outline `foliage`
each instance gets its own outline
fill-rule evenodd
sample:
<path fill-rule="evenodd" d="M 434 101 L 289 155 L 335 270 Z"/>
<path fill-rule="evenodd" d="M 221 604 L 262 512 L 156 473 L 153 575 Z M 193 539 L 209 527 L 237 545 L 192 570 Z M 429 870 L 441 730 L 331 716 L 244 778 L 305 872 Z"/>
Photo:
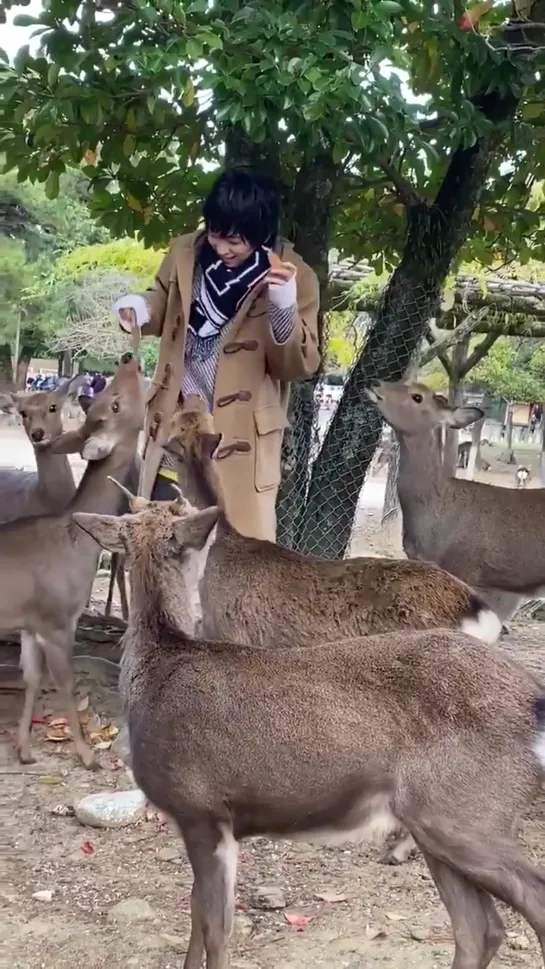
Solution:
<path fill-rule="evenodd" d="M 522 261 L 544 250 L 543 193 L 538 189 L 545 177 L 545 142 L 539 135 L 545 123 L 545 77 L 537 59 L 522 59 L 506 46 L 502 23 L 510 6 L 500 3 L 481 20 L 478 31 L 462 29 L 462 4 L 457 0 L 432 5 L 424 0 L 331 1 L 253 0 L 134 0 L 129 4 L 80 4 L 78 0 L 49 0 L 40 16 L 18 15 L 16 24 L 35 25 L 42 46 L 36 58 L 23 46 L 12 65 L 3 64 L 0 79 L 0 146 L 6 154 L 7 169 L 17 169 L 19 178 L 41 181 L 49 198 L 55 198 L 66 168 L 81 166 L 90 183 L 90 204 L 95 215 L 117 235 L 138 235 L 150 244 L 164 244 L 172 234 L 197 224 L 199 203 L 210 184 L 212 168 L 221 162 L 223 139 L 234 125 L 257 146 L 287 187 L 287 227 L 298 236 L 297 190 L 311 162 L 326 152 L 336 184 L 335 241 L 340 250 L 369 259 L 379 272 L 394 265 L 403 247 L 405 233 L 403 180 L 429 199 L 439 188 L 453 146 L 473 146 L 494 124 L 482 111 L 476 95 L 483 91 L 521 98 L 516 125 L 507 133 L 508 145 L 491 166 L 484 196 L 475 211 L 465 255 L 487 265 L 518 252 Z M 521 27 L 506 39 L 521 40 Z"/>
<path fill-rule="evenodd" d="M 545 354 L 542 347 L 536 346 L 536 341 L 505 337 L 499 337 L 489 353 L 471 374 L 471 381 L 485 387 L 491 396 L 504 398 L 509 401 L 528 402 L 539 402 L 545 400 Z"/>
<path fill-rule="evenodd" d="M 363 335 L 358 324 L 358 316 L 349 310 L 339 312 L 332 311 L 328 314 L 326 327 L 327 335 L 324 357 L 324 370 L 339 370 L 346 372 L 353 363 L 363 343 Z"/>
<path fill-rule="evenodd" d="M 41 294 L 38 283 L 41 271 L 39 263 L 29 263 L 23 242 L 0 237 L 0 303 L 2 307 L 2 314 L 0 318 L 0 343 L 8 343 L 14 348 L 18 326 L 20 329 L 20 349 L 25 355 L 41 352 L 44 348 L 48 323 L 46 303 Z"/>
<path fill-rule="evenodd" d="M 163 255 L 161 251 L 147 250 L 140 244 L 131 239 L 124 238 L 118 240 L 92 245 L 79 247 L 61 256 L 56 263 L 54 269 L 54 279 L 61 281 L 78 279 L 83 275 L 115 272 L 128 274 L 132 279 L 134 284 L 141 288 L 146 288 L 152 285 Z"/>

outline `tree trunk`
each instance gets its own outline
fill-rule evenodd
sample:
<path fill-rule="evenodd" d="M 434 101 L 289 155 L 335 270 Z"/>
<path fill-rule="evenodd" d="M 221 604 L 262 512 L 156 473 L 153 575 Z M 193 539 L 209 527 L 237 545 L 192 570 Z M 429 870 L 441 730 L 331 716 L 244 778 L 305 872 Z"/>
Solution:
<path fill-rule="evenodd" d="M 12 362 L 11 345 L 8 343 L 0 344 L 0 391 L 13 390 L 13 373 Z"/>
<path fill-rule="evenodd" d="M 28 370 L 33 353 L 28 347 L 23 346 L 19 355 L 19 359 L 17 364 L 16 381 L 16 390 L 24 390 L 26 387 L 26 383 Z"/>
<path fill-rule="evenodd" d="M 513 447 L 513 401 L 508 402 L 506 417 L 506 450 L 501 454 L 500 459 L 503 462 L 510 465 L 516 464 L 516 459 Z"/>
<path fill-rule="evenodd" d="M 539 470 L 541 487 L 545 488 L 545 404 L 543 404 L 543 409 L 541 421 L 541 440 L 539 460 Z"/>
<path fill-rule="evenodd" d="M 469 344 L 469 336 L 453 347 L 449 368 L 449 390 L 448 395 L 449 405 L 454 408 L 463 405 L 464 381 L 465 365 L 467 361 L 467 356 Z M 445 443 L 443 453 L 443 464 L 447 473 L 451 476 L 455 476 L 458 463 L 458 452 L 459 432 L 455 428 L 446 427 Z"/>
<path fill-rule="evenodd" d="M 71 351 L 65 351 L 58 354 L 58 377 L 71 377 L 73 372 L 73 363 Z"/>

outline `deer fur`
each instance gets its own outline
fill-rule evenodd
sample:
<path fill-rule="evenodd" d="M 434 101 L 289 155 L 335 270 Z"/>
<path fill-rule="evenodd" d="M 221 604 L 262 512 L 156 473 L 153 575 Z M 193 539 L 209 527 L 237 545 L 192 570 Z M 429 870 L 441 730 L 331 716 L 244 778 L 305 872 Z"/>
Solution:
<path fill-rule="evenodd" d="M 134 777 L 151 802 L 177 822 L 194 874 L 191 908 L 191 935 L 183 969 L 200 969 L 205 952 L 207 969 L 229 969 L 228 946 L 233 924 L 238 842 L 247 837 L 264 836 L 343 843 L 406 827 L 419 845 L 450 916 L 455 943 L 454 969 L 486 969 L 501 944 L 505 929 L 492 899 L 500 899 L 526 918 L 537 934 L 545 957 L 545 874 L 525 858 L 513 839 L 514 824 L 532 801 L 545 770 L 545 688 L 530 674 L 496 648 L 449 630 L 405 631 L 319 646 L 270 649 L 190 638 L 194 622 L 192 592 L 195 562 L 219 513 L 218 507 L 198 511 L 182 500 L 151 503 L 136 515 L 119 517 L 76 513 L 73 520 L 107 549 L 126 554 L 131 564 L 131 609 L 123 652 L 120 689 L 129 727 Z"/>
<path fill-rule="evenodd" d="M 142 379 L 137 361 L 129 360 L 121 364 L 110 384 L 91 404 L 84 422 L 78 430 L 66 432 L 50 445 L 58 453 L 80 453 L 89 462 L 74 497 L 62 515 L 23 519 L 0 526 L 0 629 L 6 632 L 21 631 L 21 661 L 26 687 L 24 708 L 18 730 L 17 747 L 21 762 L 31 761 L 30 734 L 34 705 L 40 687 L 44 660 L 65 701 L 69 724 L 78 754 L 86 766 L 93 766 L 93 754 L 82 737 L 72 690 L 72 653 L 76 623 L 89 599 L 97 567 L 99 551 L 95 542 L 72 524 L 73 511 L 92 511 L 109 514 L 117 514 L 123 497 L 109 479 L 111 474 L 124 481 L 132 466 L 144 417 L 144 399 Z"/>
<path fill-rule="evenodd" d="M 443 424 L 458 429 L 485 417 L 482 410 L 472 406 L 451 407 L 442 395 L 434 393 L 421 384 L 389 383 L 377 381 L 366 391 L 384 418 L 396 432 L 400 447 L 398 494 L 403 516 L 403 547 L 409 559 L 433 561 L 474 588 L 505 623 L 526 600 L 545 598 L 545 489 L 516 490 L 450 477 L 443 467 L 436 441 L 435 430 Z"/>
<path fill-rule="evenodd" d="M 301 555 L 269 542 L 245 537 L 232 528 L 224 515 L 220 514 L 216 531 L 204 552 L 194 586 L 194 600 L 202 605 L 202 634 L 208 638 L 234 641 L 270 648 L 300 646 L 405 628 L 410 629 L 443 627 L 460 629 L 488 642 L 495 642 L 502 628 L 495 614 L 463 583 L 433 565 L 375 558 L 356 558 L 333 562 Z M 177 457 L 179 482 L 184 496 L 200 510 L 223 500 L 213 455 L 222 438 L 214 432 L 213 420 L 198 397 L 189 397 L 173 418 L 167 450 Z M 382 860 L 388 864 L 402 864 L 415 848 L 411 838 L 402 837 L 383 853 Z"/>

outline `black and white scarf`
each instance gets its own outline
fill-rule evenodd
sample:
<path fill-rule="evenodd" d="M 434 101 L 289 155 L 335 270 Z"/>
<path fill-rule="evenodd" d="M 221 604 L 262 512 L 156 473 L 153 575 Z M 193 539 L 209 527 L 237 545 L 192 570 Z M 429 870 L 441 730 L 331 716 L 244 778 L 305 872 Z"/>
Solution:
<path fill-rule="evenodd" d="M 231 269 L 222 262 L 206 240 L 199 256 L 200 281 L 192 303 L 188 327 L 201 339 L 217 336 L 224 325 L 233 318 L 248 293 L 270 271 L 269 252 L 265 247 L 260 247 L 241 265 Z"/>

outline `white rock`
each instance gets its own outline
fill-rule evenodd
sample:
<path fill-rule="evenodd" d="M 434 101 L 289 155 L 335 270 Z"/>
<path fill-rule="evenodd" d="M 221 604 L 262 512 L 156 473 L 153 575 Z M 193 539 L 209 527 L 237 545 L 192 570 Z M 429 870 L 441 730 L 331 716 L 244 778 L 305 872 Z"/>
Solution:
<path fill-rule="evenodd" d="M 32 897 L 37 900 L 47 902 L 51 902 L 54 894 L 54 890 L 41 890 L 33 893 Z"/>
<path fill-rule="evenodd" d="M 124 826 L 137 822 L 144 814 L 146 803 L 145 795 L 138 789 L 124 791 L 114 791 L 88 795 L 84 797 L 74 805 L 75 816 L 82 825 L 100 828 L 115 828 Z"/>

